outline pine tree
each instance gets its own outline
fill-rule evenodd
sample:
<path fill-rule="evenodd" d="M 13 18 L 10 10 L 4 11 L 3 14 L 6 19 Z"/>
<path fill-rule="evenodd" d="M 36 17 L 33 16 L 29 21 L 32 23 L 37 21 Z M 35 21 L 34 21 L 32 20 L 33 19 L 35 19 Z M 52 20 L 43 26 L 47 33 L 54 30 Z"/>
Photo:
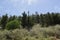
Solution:
<path fill-rule="evenodd" d="M 27 26 L 27 15 L 24 11 L 24 13 L 22 13 L 22 17 L 21 24 L 23 27 L 24 28 L 28 27 Z"/>
<path fill-rule="evenodd" d="M 18 21 L 21 21 L 22 19 L 22 17 L 20 16 L 18 16 Z"/>
<path fill-rule="evenodd" d="M 43 28 L 44 25 L 44 18 L 42 13 L 40 16 L 40 23 Z"/>
<path fill-rule="evenodd" d="M 36 13 L 36 23 L 40 23 L 40 17 L 37 11 Z"/>
<path fill-rule="evenodd" d="M 7 23 L 8 19 L 8 18 L 7 14 L 5 15 L 3 15 L 1 21 L 2 30 L 3 28 L 4 30 Z"/>
<path fill-rule="evenodd" d="M 53 25 L 51 24 L 52 22 L 52 18 L 50 13 L 48 12 L 47 14 L 49 22 L 48 25 Z"/>
<path fill-rule="evenodd" d="M 1 25 L 1 16 L 0 18 L 0 27 Z"/>
<path fill-rule="evenodd" d="M 45 21 L 46 26 L 52 25 L 51 24 L 52 20 L 51 16 L 49 12 L 48 11 L 46 15 L 45 13 L 45 19 L 44 17 Z"/>
<path fill-rule="evenodd" d="M 18 16 L 12 15 L 14 16 L 10 16 L 8 22 L 12 21 L 18 18 L 16 17 Z"/>
<path fill-rule="evenodd" d="M 36 24 L 36 19 L 34 14 L 32 14 L 31 19 L 32 19 L 32 23 Z"/>
<path fill-rule="evenodd" d="M 52 11 L 51 17 L 52 15 L 52 25 L 55 25 L 55 15 Z"/>
<path fill-rule="evenodd" d="M 32 19 L 30 15 L 29 14 L 29 10 L 28 13 L 28 22 L 27 20 L 28 24 L 27 27 L 29 31 L 31 29 L 34 24 L 32 21 Z"/>

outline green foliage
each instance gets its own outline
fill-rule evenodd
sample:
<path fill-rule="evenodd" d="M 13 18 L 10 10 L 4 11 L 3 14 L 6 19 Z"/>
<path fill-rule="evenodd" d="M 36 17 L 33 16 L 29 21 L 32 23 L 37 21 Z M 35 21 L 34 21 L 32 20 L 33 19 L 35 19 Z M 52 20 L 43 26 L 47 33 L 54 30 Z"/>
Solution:
<path fill-rule="evenodd" d="M 29 11 L 28 13 L 27 24 L 27 29 L 30 30 L 34 24 L 32 21 L 32 19 L 30 15 L 29 16 Z"/>
<path fill-rule="evenodd" d="M 27 25 L 27 14 L 25 12 L 21 15 L 23 15 L 22 18 L 21 23 L 23 24 L 21 24 L 23 27 L 24 29 Z"/>
<path fill-rule="evenodd" d="M 44 17 L 42 13 L 40 16 L 40 23 L 42 26 L 43 28 L 44 24 Z"/>
<path fill-rule="evenodd" d="M 34 14 L 30 15 L 28 10 L 28 13 L 24 12 L 23 11 L 22 16 L 15 16 L 15 15 L 8 17 L 7 14 L 2 16 L 0 21 L 2 29 L 5 29 L 6 23 L 7 23 L 14 20 L 19 20 L 17 21 L 21 22 L 21 26 L 24 28 L 30 29 L 30 27 L 31 29 L 34 24 L 39 24 L 43 27 L 47 27 L 51 25 L 53 25 L 60 24 L 60 14 L 58 13 L 52 13 L 54 12 L 50 13 L 48 12 L 45 14 L 40 14 L 40 16 L 38 12 L 35 13 L 37 14 Z M 58 20 L 57 21 L 57 19 L 58 19 Z"/>
<path fill-rule="evenodd" d="M 29 11 L 27 16 L 27 13 L 24 12 L 22 15 L 23 15 L 18 17 L 14 15 L 14 16 L 10 16 L 9 18 L 6 13 L 6 15 L 4 15 L 1 17 L 0 23 L 1 23 L 1 25 L 3 29 L 7 29 L 7 30 L 0 30 L 0 40 L 56 40 L 56 38 L 58 39 L 58 38 L 60 39 L 60 25 L 56 25 L 56 24 L 60 24 L 60 14 L 59 13 L 49 13 L 49 12 L 47 14 L 40 14 L 40 15 L 36 12 L 36 14 L 33 15 L 29 15 Z M 19 29 L 21 24 L 24 27 L 20 29 Z M 23 29 L 23 28 L 27 28 L 27 29 Z M 42 24 L 40 25 L 40 24 Z M 29 29 L 27 30 L 27 29 Z M 35 25 L 34 24 L 35 24 Z M 33 25 L 34 25 L 34 26 Z M 55 25 L 55 26 L 54 26 Z M 42 27 L 41 26 L 42 26 Z M 44 27 L 43 27 L 44 26 Z M 48 27 L 47 26 L 48 26 Z M 14 30 L 13 30 L 14 29 Z M 16 35 L 17 34 L 17 35 Z"/>
<path fill-rule="evenodd" d="M 7 14 L 5 15 L 3 15 L 1 19 L 1 23 L 2 29 L 5 29 L 6 23 L 7 25 L 8 18 Z"/>
<path fill-rule="evenodd" d="M 1 25 L 1 16 L 0 18 L 0 27 Z"/>
<path fill-rule="evenodd" d="M 60 17 L 59 19 L 60 15 L 59 17 L 60 14 L 58 13 L 49 13 L 49 12 L 46 14 L 40 14 L 40 23 L 42 26 L 46 26 L 46 27 L 50 25 L 53 25 L 60 24 Z M 57 21 L 57 19 L 58 19 L 58 20 Z"/>
<path fill-rule="evenodd" d="M 36 23 L 40 23 L 40 14 L 39 16 L 38 12 L 36 12 Z"/>
<path fill-rule="evenodd" d="M 17 21 L 19 21 L 23 20 L 22 19 L 21 15 L 20 17 L 19 15 L 17 19 L 19 20 Z"/>
<path fill-rule="evenodd" d="M 12 21 L 18 18 L 16 17 L 18 16 L 12 15 L 14 16 L 10 16 L 8 22 Z"/>
<path fill-rule="evenodd" d="M 26 29 L 30 30 L 34 24 L 32 21 L 32 19 L 30 15 L 29 16 L 29 11 L 28 13 L 28 17 L 27 15 L 24 11 L 21 22 L 23 24 L 20 24 L 24 27 L 22 28 L 28 28 Z"/>
<path fill-rule="evenodd" d="M 15 20 L 11 21 L 6 24 L 6 29 L 11 30 L 12 28 L 12 30 L 20 27 L 20 25 L 19 21 Z"/>

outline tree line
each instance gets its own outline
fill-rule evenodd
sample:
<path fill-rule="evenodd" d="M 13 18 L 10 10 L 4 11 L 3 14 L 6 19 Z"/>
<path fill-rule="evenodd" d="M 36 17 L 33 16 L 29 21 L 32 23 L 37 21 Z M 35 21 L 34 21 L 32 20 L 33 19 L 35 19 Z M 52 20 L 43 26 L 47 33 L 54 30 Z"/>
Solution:
<path fill-rule="evenodd" d="M 52 26 L 58 24 L 60 24 L 60 13 L 53 13 L 55 12 L 50 13 L 48 12 L 44 14 L 40 13 L 40 14 L 37 12 L 34 13 L 36 14 L 29 15 L 29 11 L 28 13 L 24 12 L 23 11 L 22 16 L 18 16 L 14 15 L 9 17 L 7 14 L 1 16 L 3 17 L 0 17 L 0 27 L 3 29 L 9 29 L 7 30 L 13 29 L 20 28 L 21 25 L 23 29 L 24 28 L 27 28 L 29 30 L 34 26 L 32 25 L 39 24 L 41 25 L 41 27 L 45 27 Z"/>

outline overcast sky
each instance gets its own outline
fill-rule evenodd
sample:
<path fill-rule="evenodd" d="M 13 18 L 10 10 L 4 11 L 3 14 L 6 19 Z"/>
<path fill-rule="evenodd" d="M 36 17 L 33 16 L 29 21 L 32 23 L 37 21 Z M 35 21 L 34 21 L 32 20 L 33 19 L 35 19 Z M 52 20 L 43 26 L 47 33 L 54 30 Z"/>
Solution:
<path fill-rule="evenodd" d="M 53 12 L 60 12 L 60 0 L 0 0 L 0 15 L 4 15 L 4 14 L 8 13 L 8 15 L 22 15 L 20 14 L 24 11 L 28 12 L 26 11 L 30 11 L 31 14 L 35 12 L 36 11 L 40 13 Z"/>

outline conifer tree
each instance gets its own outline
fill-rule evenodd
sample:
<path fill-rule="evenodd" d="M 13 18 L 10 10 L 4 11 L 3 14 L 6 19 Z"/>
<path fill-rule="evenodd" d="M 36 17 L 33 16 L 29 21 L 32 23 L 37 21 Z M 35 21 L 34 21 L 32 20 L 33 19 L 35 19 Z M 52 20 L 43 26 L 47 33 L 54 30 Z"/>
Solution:
<path fill-rule="evenodd" d="M 22 17 L 21 24 L 23 27 L 24 28 L 28 27 L 27 26 L 27 15 L 24 11 L 24 13 L 22 13 Z"/>
<path fill-rule="evenodd" d="M 8 15 L 6 14 L 7 15 L 3 15 L 1 21 L 2 30 L 3 29 L 5 29 L 5 27 L 8 21 Z"/>
<path fill-rule="evenodd" d="M 40 23 L 40 17 L 37 11 L 36 13 L 36 23 Z"/>
<path fill-rule="evenodd" d="M 34 24 L 32 21 L 32 19 L 30 15 L 29 14 L 29 10 L 28 13 L 28 22 L 27 20 L 28 24 L 27 27 L 29 31 L 31 29 Z"/>
<path fill-rule="evenodd" d="M 42 13 L 40 16 L 40 23 L 42 26 L 43 28 L 44 24 L 44 18 Z"/>

